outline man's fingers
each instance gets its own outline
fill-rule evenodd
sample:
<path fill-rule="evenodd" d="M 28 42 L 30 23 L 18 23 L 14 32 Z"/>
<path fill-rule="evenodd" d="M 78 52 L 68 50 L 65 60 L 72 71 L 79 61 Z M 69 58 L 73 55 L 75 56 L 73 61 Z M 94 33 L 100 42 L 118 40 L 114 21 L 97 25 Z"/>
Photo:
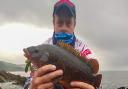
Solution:
<path fill-rule="evenodd" d="M 49 64 L 50 65 L 46 65 L 40 68 L 34 73 L 34 77 L 39 77 L 51 71 L 52 71 L 56 70 L 56 66 Z"/>
<path fill-rule="evenodd" d="M 95 88 L 91 85 L 83 82 L 72 82 L 71 85 L 73 87 L 79 87 L 81 89 L 93 89 Z"/>
<path fill-rule="evenodd" d="M 38 86 L 37 89 L 51 89 L 55 86 L 54 85 L 51 81 L 50 83 L 46 83 Z"/>
<path fill-rule="evenodd" d="M 41 85 L 39 84 L 50 82 L 54 79 L 62 75 L 63 73 L 63 71 L 61 70 L 57 70 L 53 72 L 51 72 L 40 77 L 37 77 L 33 78 L 32 83 L 37 86 L 37 85 Z"/>
<path fill-rule="evenodd" d="M 47 89 L 54 89 L 54 85 L 53 87 Z"/>
<path fill-rule="evenodd" d="M 63 71 L 61 70 L 56 70 L 56 71 L 49 73 L 43 76 L 38 78 L 38 81 L 41 81 L 42 83 L 45 82 L 43 83 L 49 82 L 58 77 L 62 75 L 63 75 Z"/>

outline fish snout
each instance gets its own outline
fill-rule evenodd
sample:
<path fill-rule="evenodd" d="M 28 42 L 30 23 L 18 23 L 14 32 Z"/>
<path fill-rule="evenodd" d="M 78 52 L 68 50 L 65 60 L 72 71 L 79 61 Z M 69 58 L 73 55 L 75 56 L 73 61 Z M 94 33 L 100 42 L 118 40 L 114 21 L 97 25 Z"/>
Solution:
<path fill-rule="evenodd" d="M 27 58 L 29 58 L 30 54 L 26 48 L 23 49 L 23 50 L 25 54 L 23 55 Z"/>

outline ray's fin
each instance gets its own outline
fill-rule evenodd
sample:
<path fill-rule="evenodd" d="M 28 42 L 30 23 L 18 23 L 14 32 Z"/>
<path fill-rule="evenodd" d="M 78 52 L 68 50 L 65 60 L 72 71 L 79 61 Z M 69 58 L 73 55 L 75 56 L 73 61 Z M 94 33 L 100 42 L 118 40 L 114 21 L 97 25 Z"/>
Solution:
<path fill-rule="evenodd" d="M 99 64 L 97 60 L 96 59 L 92 59 L 88 61 L 88 63 L 91 67 L 94 74 L 96 74 L 99 70 Z"/>
<path fill-rule="evenodd" d="M 99 89 L 101 82 L 102 78 L 102 74 L 99 74 L 95 76 L 94 85 L 95 88 L 98 89 Z"/>
<path fill-rule="evenodd" d="M 79 51 L 75 49 L 70 45 L 66 43 L 62 42 L 64 41 L 59 41 L 57 44 L 58 46 L 66 50 L 71 53 L 75 56 L 82 60 L 86 61 L 86 58 L 81 56 Z"/>

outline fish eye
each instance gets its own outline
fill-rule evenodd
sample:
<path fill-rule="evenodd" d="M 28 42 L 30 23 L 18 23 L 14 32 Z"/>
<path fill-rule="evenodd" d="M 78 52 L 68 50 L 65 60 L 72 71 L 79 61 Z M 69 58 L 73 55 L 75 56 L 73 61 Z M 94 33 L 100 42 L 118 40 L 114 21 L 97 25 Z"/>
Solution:
<path fill-rule="evenodd" d="M 35 54 L 36 53 L 40 52 L 38 50 L 34 50 Z"/>

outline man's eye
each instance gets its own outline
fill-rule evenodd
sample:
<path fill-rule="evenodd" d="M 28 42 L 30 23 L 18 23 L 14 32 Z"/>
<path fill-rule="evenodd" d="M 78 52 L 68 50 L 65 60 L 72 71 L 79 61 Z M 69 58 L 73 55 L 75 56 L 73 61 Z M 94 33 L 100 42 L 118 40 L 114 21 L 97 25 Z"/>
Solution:
<path fill-rule="evenodd" d="M 35 54 L 36 53 L 40 52 L 38 50 L 34 50 Z"/>
<path fill-rule="evenodd" d="M 67 28 L 68 27 L 71 27 L 72 23 L 66 23 Z"/>
<path fill-rule="evenodd" d="M 59 23 L 58 22 L 58 26 L 61 27 L 62 27 L 63 24 Z"/>
<path fill-rule="evenodd" d="M 71 25 L 72 24 L 67 24 L 67 27 L 70 27 Z"/>

